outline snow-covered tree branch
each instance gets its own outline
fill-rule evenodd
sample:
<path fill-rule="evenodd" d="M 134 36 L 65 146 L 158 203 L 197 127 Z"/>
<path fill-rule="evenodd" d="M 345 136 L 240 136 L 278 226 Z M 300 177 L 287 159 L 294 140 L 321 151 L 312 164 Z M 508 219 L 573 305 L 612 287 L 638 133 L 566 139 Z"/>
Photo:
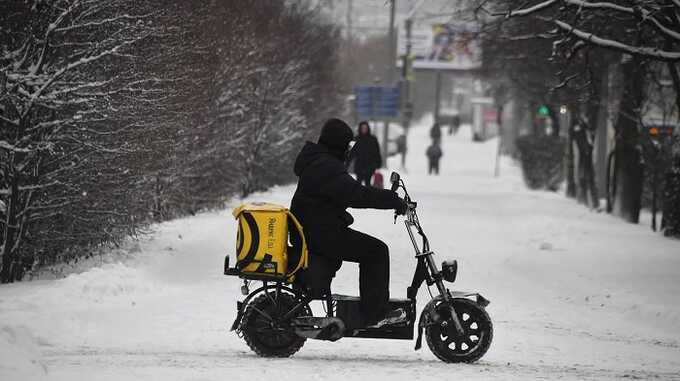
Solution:
<path fill-rule="evenodd" d="M 295 151 L 310 134 L 309 127 L 316 124 L 339 104 L 333 85 L 336 31 L 303 6 L 276 0 L 256 3 L 246 0 L 198 3 L 154 0 L 139 3 L 131 0 L 54 0 L 0 3 L 0 227 L 0 282 L 16 280 L 31 266 L 82 256 L 102 245 L 112 244 L 129 235 L 133 235 L 150 222 L 217 205 L 235 192 L 248 192 L 290 179 L 293 173 L 286 170 Z"/>

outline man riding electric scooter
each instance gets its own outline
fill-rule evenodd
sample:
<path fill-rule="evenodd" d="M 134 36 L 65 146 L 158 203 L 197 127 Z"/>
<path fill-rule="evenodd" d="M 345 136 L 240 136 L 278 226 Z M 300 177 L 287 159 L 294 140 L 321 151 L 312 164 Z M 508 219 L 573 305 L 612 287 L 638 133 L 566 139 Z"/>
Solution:
<path fill-rule="evenodd" d="M 330 119 L 324 125 L 317 143 L 307 142 L 297 157 L 293 171 L 300 178 L 289 210 L 301 221 L 310 250 L 309 267 L 298 279 L 298 284 L 313 294 L 322 295 L 329 293 L 331 280 L 344 261 L 360 263 L 360 286 L 361 310 L 366 326 L 375 327 L 401 323 L 406 320 L 406 313 L 403 309 L 389 310 L 389 257 L 387 245 L 377 238 L 349 228 L 354 218 L 345 210 L 349 207 L 357 208 L 395 209 L 398 214 L 404 214 L 408 206 L 394 191 L 363 186 L 349 175 L 344 164 L 353 135 L 351 128 L 340 119 Z"/>

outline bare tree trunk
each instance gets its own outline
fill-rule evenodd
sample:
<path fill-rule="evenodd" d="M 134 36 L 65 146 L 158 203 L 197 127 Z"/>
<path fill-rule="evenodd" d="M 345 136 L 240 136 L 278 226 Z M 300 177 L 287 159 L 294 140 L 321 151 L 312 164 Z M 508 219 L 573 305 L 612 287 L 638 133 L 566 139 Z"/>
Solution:
<path fill-rule="evenodd" d="M 638 59 L 633 57 L 625 61 L 622 65 L 622 70 L 624 85 L 623 95 L 619 107 L 618 116 L 615 128 L 616 132 L 616 146 L 614 156 L 614 165 L 616 188 L 613 211 L 617 215 L 632 223 L 638 223 L 643 188 L 644 170 L 639 143 L 639 137 L 638 124 L 643 95 L 642 74 L 641 63 Z"/>
<path fill-rule="evenodd" d="M 8 164 L 5 166 L 7 187 L 9 191 L 7 202 L 3 233 L 2 260 L 2 266 L 0 270 L 0 283 L 7 283 L 15 281 L 15 274 L 19 259 L 17 255 L 19 245 L 22 237 L 22 230 L 19 225 L 20 223 L 20 214 L 22 211 L 21 203 L 20 185 L 22 174 L 19 165 L 26 154 L 16 151 L 9 150 L 8 155 Z M 11 145 L 16 145 L 18 138 L 22 136 L 26 123 L 26 119 L 20 118 L 18 123 L 14 130 L 14 133 L 9 135 Z"/>
<path fill-rule="evenodd" d="M 594 169 L 593 164 L 593 146 L 588 137 L 589 127 L 581 121 L 575 129 L 575 139 L 579 153 L 578 172 L 579 174 L 578 201 L 593 208 L 599 207 L 599 202 L 597 190 L 595 183 Z"/>
<path fill-rule="evenodd" d="M 664 231 L 664 235 L 680 237 L 680 153 L 676 153 L 672 158 L 672 163 L 668 172 L 664 175 L 665 179 L 664 183 L 665 187 L 663 197 L 663 210 L 661 223 L 661 227 Z M 676 111 L 680 116 L 680 76 L 678 73 L 678 67 L 676 63 L 669 62 L 667 65 L 670 73 L 675 94 Z"/>
<path fill-rule="evenodd" d="M 598 127 L 597 124 L 598 118 L 601 112 L 600 110 L 603 106 L 600 93 L 601 94 L 602 79 L 596 79 L 594 84 L 592 85 L 594 90 L 592 98 L 587 108 L 587 112 L 588 124 L 584 126 L 583 134 L 581 138 L 582 142 L 581 146 L 583 152 L 582 157 L 584 173 L 584 182 L 587 189 L 586 196 L 590 198 L 589 206 L 595 208 L 599 208 L 599 192 L 597 186 L 594 162 L 594 144 L 596 132 Z M 606 128 L 605 125 L 599 128 Z"/>
<path fill-rule="evenodd" d="M 661 227 L 664 231 L 664 236 L 672 236 L 680 238 L 680 155 L 676 155 L 673 159 L 673 163 L 670 170 L 665 175 L 665 179 L 664 180 L 665 186 L 663 198 L 663 213 Z"/>
<path fill-rule="evenodd" d="M 155 177 L 154 191 L 153 208 L 152 212 L 154 220 L 158 222 L 162 221 L 165 217 L 163 211 L 163 186 L 162 181 L 161 174 L 157 174 Z"/>
<path fill-rule="evenodd" d="M 535 115 L 535 111 L 537 106 L 535 101 L 529 101 L 529 113 L 530 121 L 532 128 L 532 132 L 534 136 L 538 136 L 541 135 L 541 127 L 537 122 Z"/>
<path fill-rule="evenodd" d="M 588 161 L 592 161 L 592 159 L 589 155 L 587 144 L 587 140 L 585 132 L 585 125 L 579 121 L 574 127 L 574 139 L 578 152 L 578 168 L 577 195 L 576 197 L 578 202 L 588 206 L 588 200 L 589 188 L 587 179 L 588 175 Z"/>
<path fill-rule="evenodd" d="M 599 89 L 596 89 L 597 93 L 597 98 L 599 103 L 597 119 L 590 123 L 594 123 L 595 133 L 594 141 L 596 146 L 594 156 L 596 181 L 598 192 L 598 199 L 607 195 L 607 167 L 608 143 L 608 106 L 611 95 L 609 90 L 611 66 L 607 65 L 601 72 L 599 81 L 600 83 Z"/>
<path fill-rule="evenodd" d="M 673 86 L 675 93 L 675 102 L 678 114 L 680 114 L 680 76 L 678 73 L 678 64 L 673 62 L 668 62 L 667 65 L 672 81 Z"/>
<path fill-rule="evenodd" d="M 575 178 L 575 170 L 574 141 L 574 126 L 572 125 L 568 127 L 568 135 L 566 147 L 567 147 L 566 156 L 566 181 L 567 183 L 566 196 L 571 198 L 575 198 L 577 192 Z M 577 115 L 579 111 L 575 106 L 572 110 L 574 110 L 574 114 Z"/>
<path fill-rule="evenodd" d="M 571 127 L 568 134 L 567 149 L 567 157 L 566 164 L 567 168 L 566 173 L 566 181 L 567 183 L 566 196 L 572 198 L 576 198 L 577 192 L 575 177 L 575 160 L 573 144 L 574 144 L 573 134 L 573 130 Z"/>
<path fill-rule="evenodd" d="M 590 150 L 591 154 L 588 162 L 590 166 L 589 165 L 587 181 L 589 186 L 590 194 L 590 206 L 595 209 L 598 209 L 600 206 L 599 192 L 598 190 L 593 162 L 592 149 L 592 145 Z"/>
<path fill-rule="evenodd" d="M 4 243 L 2 247 L 2 267 L 0 270 L 0 283 L 8 283 L 14 281 L 13 272 L 13 268 L 17 261 L 15 248 L 18 239 L 17 234 L 20 230 L 17 228 L 18 218 L 19 191 L 17 174 L 9 173 L 10 193 L 6 209 L 6 217 L 3 235 L 3 239 Z M 14 159 L 13 155 L 11 155 L 10 162 L 12 166 Z"/>

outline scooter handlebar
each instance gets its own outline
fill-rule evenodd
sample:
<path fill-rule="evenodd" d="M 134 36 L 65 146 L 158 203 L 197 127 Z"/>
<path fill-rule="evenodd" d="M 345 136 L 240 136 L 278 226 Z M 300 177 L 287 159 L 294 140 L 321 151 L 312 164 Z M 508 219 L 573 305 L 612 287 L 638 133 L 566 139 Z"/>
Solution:
<path fill-rule="evenodd" d="M 407 215 L 409 211 L 411 211 L 415 210 L 417 206 L 417 202 L 413 201 L 411 201 L 408 197 L 404 197 L 403 201 L 404 200 L 407 206 L 406 210 L 404 214 L 405 215 Z M 396 220 L 399 215 L 399 214 L 395 209 L 394 216 L 394 220 L 396 224 Z"/>
<path fill-rule="evenodd" d="M 391 191 L 396 192 L 399 187 L 399 183 L 395 181 L 396 182 L 392 182 L 391 189 Z"/>

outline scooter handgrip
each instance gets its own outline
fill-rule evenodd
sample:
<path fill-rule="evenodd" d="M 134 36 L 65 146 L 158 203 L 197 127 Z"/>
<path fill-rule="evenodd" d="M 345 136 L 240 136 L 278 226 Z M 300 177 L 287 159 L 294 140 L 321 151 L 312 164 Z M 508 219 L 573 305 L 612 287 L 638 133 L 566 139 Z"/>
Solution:
<path fill-rule="evenodd" d="M 398 189 L 399 185 L 398 181 L 394 181 L 396 182 L 392 182 L 391 189 L 391 191 L 395 192 Z"/>

